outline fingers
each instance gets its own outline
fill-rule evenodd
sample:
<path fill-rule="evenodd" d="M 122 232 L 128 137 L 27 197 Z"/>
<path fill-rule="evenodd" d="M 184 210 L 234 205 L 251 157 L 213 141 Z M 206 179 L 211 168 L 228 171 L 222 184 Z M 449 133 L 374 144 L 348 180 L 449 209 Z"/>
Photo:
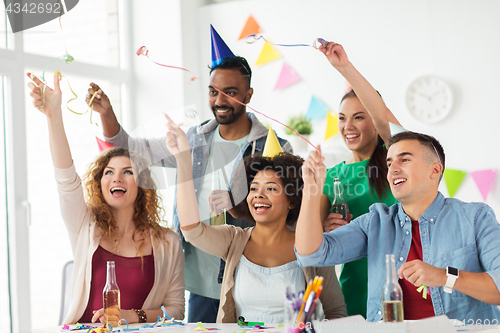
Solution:
<path fill-rule="evenodd" d="M 209 197 L 209 202 L 210 212 L 215 212 L 217 215 L 223 213 L 224 211 L 232 208 L 232 205 L 230 201 L 228 191 L 222 190 L 216 190 L 212 191 Z"/>
<path fill-rule="evenodd" d="M 169 114 L 165 113 L 165 118 L 167 119 L 168 123 L 167 122 L 167 127 L 169 130 L 173 130 L 177 131 L 181 127 L 173 121 L 168 115 Z"/>
<path fill-rule="evenodd" d="M 343 225 L 333 223 L 333 224 L 326 226 L 325 226 L 324 230 L 325 232 L 329 232 L 334 230 L 342 226 Z"/>
<path fill-rule="evenodd" d="M 94 314 L 91 320 L 92 323 L 94 323 L 98 321 L 103 322 L 103 317 L 104 311 L 103 309 L 99 309 L 99 310 L 96 311 L 95 309 L 93 312 Z"/>
<path fill-rule="evenodd" d="M 89 94 L 90 92 L 92 96 L 96 91 L 98 92 L 98 96 L 96 97 L 100 98 L 103 93 L 100 87 L 96 84 L 92 82 L 90 84 L 91 89 L 90 88 L 89 90 Z M 91 90 L 92 90 L 92 92 L 90 91 Z"/>
<path fill-rule="evenodd" d="M 412 260 L 414 261 L 407 262 L 401 265 L 400 269 L 397 272 L 400 278 L 405 279 L 411 283 L 414 284 L 418 277 L 418 274 L 415 274 L 418 268 L 419 260 Z"/>
<path fill-rule="evenodd" d="M 37 77 L 33 74 L 28 72 L 27 75 L 30 79 L 32 79 L 33 83 L 34 81 L 35 83 L 38 87 L 43 88 L 44 85 L 42 81 L 41 83 L 41 80 L 37 79 L 39 78 Z"/>
<path fill-rule="evenodd" d="M 175 134 L 169 131 L 166 135 L 167 138 L 166 143 L 167 146 L 172 147 L 172 148 L 177 146 L 177 138 Z"/>
<path fill-rule="evenodd" d="M 345 225 L 349 223 L 343 219 L 341 214 L 334 213 L 330 213 L 324 223 L 324 228 L 325 232 L 329 232 L 340 227 Z"/>

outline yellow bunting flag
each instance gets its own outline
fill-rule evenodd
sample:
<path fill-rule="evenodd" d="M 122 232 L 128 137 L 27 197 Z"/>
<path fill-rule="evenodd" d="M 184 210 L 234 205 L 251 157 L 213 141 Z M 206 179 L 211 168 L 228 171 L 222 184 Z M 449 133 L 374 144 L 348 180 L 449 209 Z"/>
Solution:
<path fill-rule="evenodd" d="M 238 40 L 240 40 L 250 35 L 263 33 L 261 28 L 252 15 L 250 15 L 247 20 Z"/>
<path fill-rule="evenodd" d="M 338 127 L 338 118 L 332 114 L 330 109 L 327 115 L 327 123 L 325 137 L 325 141 L 339 132 Z"/>
<path fill-rule="evenodd" d="M 271 126 L 269 126 L 269 129 L 264 148 L 263 152 L 263 156 L 266 157 L 273 157 L 278 154 L 282 152 L 282 149 L 274 132 Z"/>
<path fill-rule="evenodd" d="M 450 198 L 453 198 L 461 184 L 466 175 L 466 172 L 458 170 L 449 169 L 447 168 L 444 172 L 444 178 L 449 195 Z"/>
<path fill-rule="evenodd" d="M 281 57 L 281 55 L 275 48 L 275 47 L 268 43 L 265 43 L 263 48 L 255 65 L 262 65 L 273 61 Z"/>

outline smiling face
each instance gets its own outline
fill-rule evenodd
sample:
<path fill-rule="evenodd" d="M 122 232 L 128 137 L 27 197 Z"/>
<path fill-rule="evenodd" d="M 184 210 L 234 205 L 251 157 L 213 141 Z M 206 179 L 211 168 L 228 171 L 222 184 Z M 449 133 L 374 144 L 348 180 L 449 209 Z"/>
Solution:
<path fill-rule="evenodd" d="M 442 166 L 437 161 L 437 156 L 417 140 L 402 140 L 391 145 L 388 151 L 387 156 L 388 173 L 387 178 L 391 188 L 392 193 L 396 199 L 404 205 L 411 204 L 430 198 L 434 198 L 437 193 Z"/>
<path fill-rule="evenodd" d="M 290 203 L 282 182 L 276 171 L 267 169 L 257 173 L 250 185 L 250 190 L 247 199 L 249 209 L 256 223 L 266 223 L 280 221 L 285 222 L 290 209 Z"/>
<path fill-rule="evenodd" d="M 349 97 L 342 102 L 340 106 L 338 126 L 340 132 L 343 138 L 345 143 L 350 150 L 371 155 L 377 144 L 378 135 L 377 133 L 371 117 L 357 97 Z"/>
<path fill-rule="evenodd" d="M 209 95 L 209 103 L 215 118 L 220 125 L 228 125 L 237 121 L 240 117 L 246 113 L 246 107 L 238 103 L 225 95 L 218 92 L 215 88 L 219 89 L 226 94 L 245 104 L 250 102 L 251 97 L 253 93 L 253 89 L 248 86 L 248 79 L 237 69 L 215 69 L 210 76 Z"/>
<path fill-rule="evenodd" d="M 138 186 L 135 179 L 130 158 L 125 156 L 115 156 L 110 159 L 108 164 L 104 169 L 101 181 L 101 187 L 102 193 L 107 204 L 114 209 L 134 209 L 134 204 L 138 194 Z"/>

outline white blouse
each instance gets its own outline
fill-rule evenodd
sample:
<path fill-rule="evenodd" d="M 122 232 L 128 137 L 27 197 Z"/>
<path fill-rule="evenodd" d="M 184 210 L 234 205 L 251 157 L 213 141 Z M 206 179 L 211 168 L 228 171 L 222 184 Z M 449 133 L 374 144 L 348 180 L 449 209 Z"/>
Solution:
<path fill-rule="evenodd" d="M 236 307 L 236 317 L 243 316 L 246 321 L 263 322 L 267 325 L 273 323 L 284 323 L 284 307 L 286 296 L 286 287 L 290 286 L 293 290 L 300 291 L 305 289 L 306 283 L 303 269 L 299 266 L 297 261 L 293 261 L 283 265 L 275 267 L 263 267 L 250 262 L 243 254 L 235 271 L 235 284 L 233 290 L 233 296 Z"/>

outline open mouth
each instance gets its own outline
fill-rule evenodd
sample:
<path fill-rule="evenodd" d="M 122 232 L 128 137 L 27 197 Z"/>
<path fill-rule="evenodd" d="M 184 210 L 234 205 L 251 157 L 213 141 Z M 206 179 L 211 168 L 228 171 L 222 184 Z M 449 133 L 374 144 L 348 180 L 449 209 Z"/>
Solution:
<path fill-rule="evenodd" d="M 349 135 L 345 135 L 346 140 L 349 142 L 356 140 L 360 135 L 361 134 L 347 134 Z"/>
<path fill-rule="evenodd" d="M 213 108 L 214 112 L 218 115 L 225 115 L 234 109 L 232 108 Z"/>
<path fill-rule="evenodd" d="M 256 203 L 252 205 L 256 214 L 260 214 L 264 213 L 270 209 L 271 207 L 271 205 L 263 203 Z"/>
<path fill-rule="evenodd" d="M 393 183 L 394 187 L 397 187 L 401 185 L 407 181 L 407 179 L 405 178 L 397 178 L 393 180 Z"/>
<path fill-rule="evenodd" d="M 125 188 L 116 186 L 118 187 L 112 187 L 110 191 L 112 196 L 115 197 L 121 197 L 128 191 Z"/>

